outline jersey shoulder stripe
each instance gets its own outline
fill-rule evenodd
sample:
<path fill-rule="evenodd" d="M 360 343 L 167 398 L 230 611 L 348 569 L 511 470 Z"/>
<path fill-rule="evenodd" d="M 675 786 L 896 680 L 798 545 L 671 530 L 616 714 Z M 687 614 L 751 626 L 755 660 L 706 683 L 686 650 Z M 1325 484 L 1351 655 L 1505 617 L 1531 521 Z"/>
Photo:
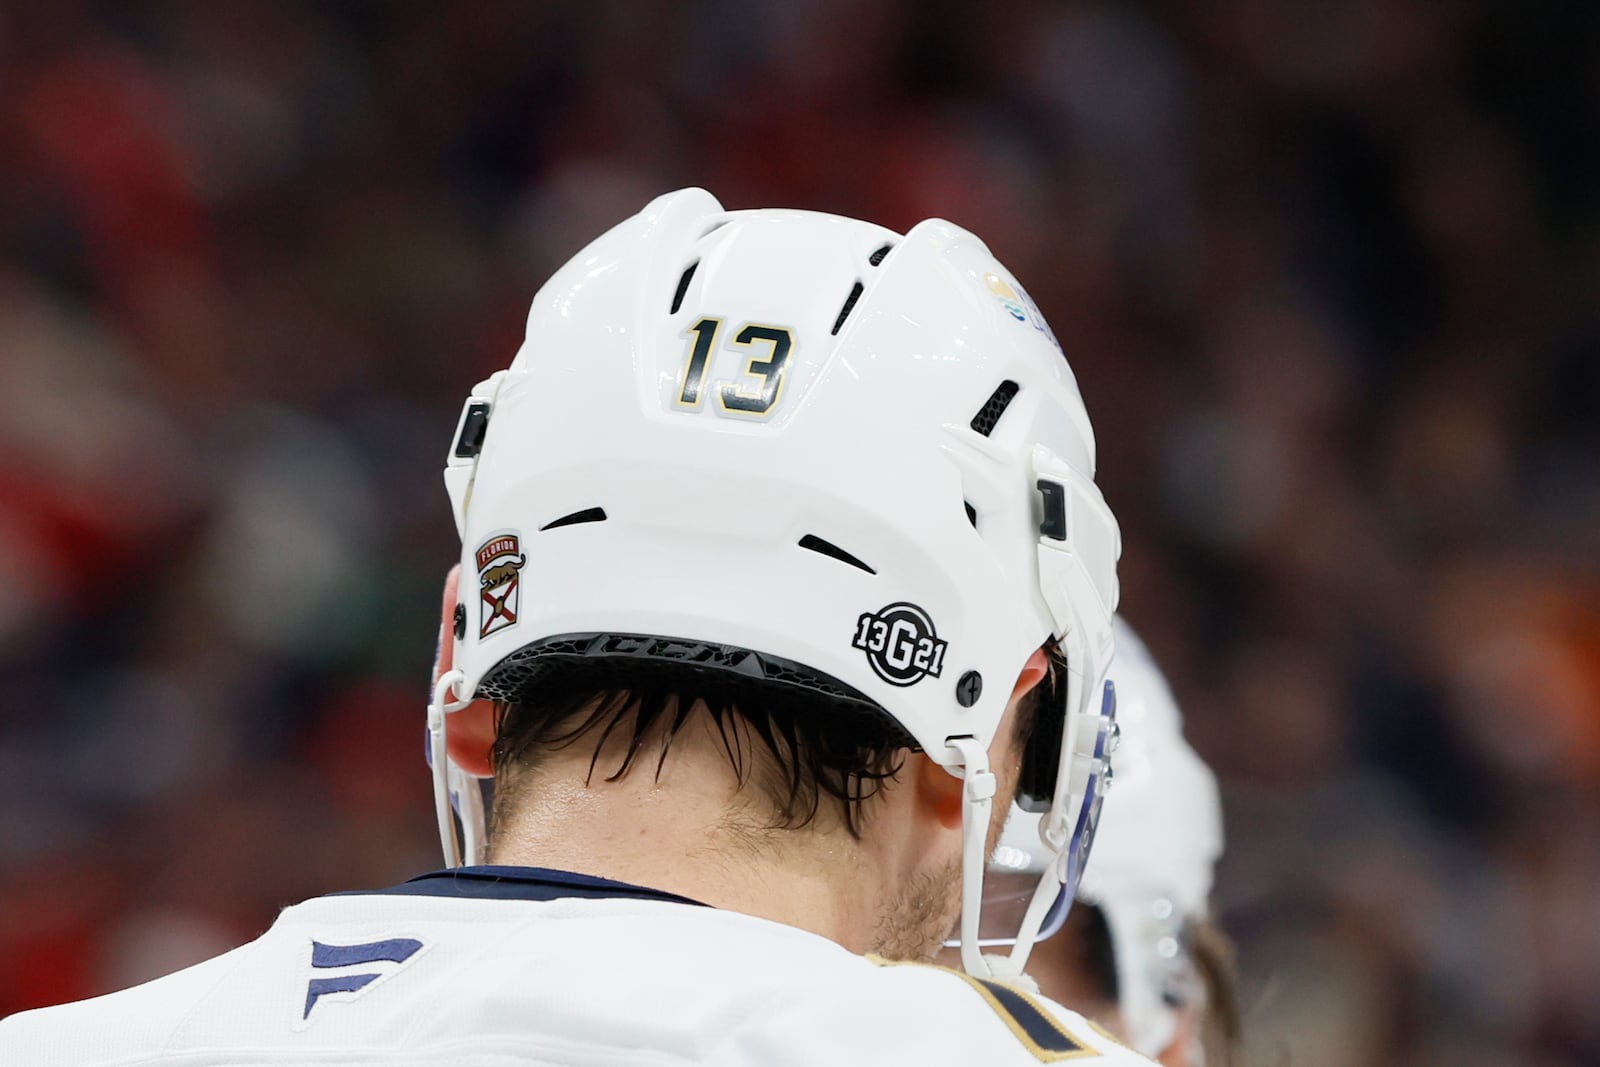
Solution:
<path fill-rule="evenodd" d="M 978 991 L 1031 1053 L 1042 1062 L 1057 1062 L 1097 1055 L 1094 1049 L 1072 1036 L 1062 1024 L 1044 1010 L 1026 993 L 997 981 L 977 979 L 963 975 Z"/>
<path fill-rule="evenodd" d="M 972 989 L 1034 1059 L 1045 1064 L 1108 1057 L 1115 1063 L 1147 1063 L 1144 1059 L 1092 1022 L 1043 997 L 1003 981 L 976 978 L 956 969 L 933 964 L 889 960 L 869 954 L 866 960 L 880 967 L 900 967 L 932 972 L 959 980 Z M 1084 1036 L 1093 1033 L 1099 1040 Z"/>

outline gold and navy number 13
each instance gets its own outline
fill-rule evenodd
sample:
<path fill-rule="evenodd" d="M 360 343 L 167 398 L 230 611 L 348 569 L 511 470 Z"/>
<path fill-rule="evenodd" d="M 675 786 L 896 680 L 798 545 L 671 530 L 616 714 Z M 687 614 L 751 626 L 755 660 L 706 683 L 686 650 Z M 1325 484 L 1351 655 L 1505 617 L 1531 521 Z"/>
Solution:
<path fill-rule="evenodd" d="M 789 328 L 748 322 L 736 332 L 729 346 L 749 354 L 741 380 L 718 381 L 711 384 L 720 413 L 737 416 L 765 417 L 771 413 L 781 397 L 788 360 L 794 344 Z M 706 376 L 723 322 L 721 318 L 706 316 L 694 323 L 684 334 L 691 342 L 679 384 L 676 402 L 682 408 L 700 409 L 707 390 Z"/>

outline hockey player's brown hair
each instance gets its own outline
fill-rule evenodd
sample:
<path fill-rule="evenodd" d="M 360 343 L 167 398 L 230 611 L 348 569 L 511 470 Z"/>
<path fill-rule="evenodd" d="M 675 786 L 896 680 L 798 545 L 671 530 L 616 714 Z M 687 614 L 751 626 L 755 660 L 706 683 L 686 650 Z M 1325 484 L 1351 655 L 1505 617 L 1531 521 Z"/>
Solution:
<path fill-rule="evenodd" d="M 708 691 L 670 676 L 643 674 L 597 690 L 591 677 L 565 677 L 557 670 L 540 679 L 536 698 L 496 705 L 496 739 L 491 753 L 497 781 L 491 831 L 518 796 L 520 773 L 537 767 L 542 753 L 592 740 L 587 780 L 617 781 L 642 759 L 655 761 L 654 773 L 659 779 L 675 737 L 694 714 L 709 714 L 740 785 L 751 784 L 765 795 L 772 807 L 771 829 L 795 829 L 813 822 L 825 800 L 836 803 L 851 834 L 858 837 L 865 803 L 901 770 L 907 750 L 904 737 L 888 720 L 869 715 L 842 713 L 801 698 L 736 686 Z M 1021 749 L 1051 696 L 1051 680 L 1032 690 L 1018 707 L 1014 731 Z"/>

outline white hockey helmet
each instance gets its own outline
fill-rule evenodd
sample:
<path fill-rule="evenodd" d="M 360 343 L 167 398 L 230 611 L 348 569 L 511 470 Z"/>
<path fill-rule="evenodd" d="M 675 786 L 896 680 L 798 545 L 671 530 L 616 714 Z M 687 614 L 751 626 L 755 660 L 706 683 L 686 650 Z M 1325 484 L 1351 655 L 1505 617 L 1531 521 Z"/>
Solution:
<path fill-rule="evenodd" d="M 1046 812 L 1043 832 L 1065 858 L 1106 731 L 1100 689 L 1111 651 L 1120 533 L 1093 480 L 1094 438 L 1072 373 L 1036 306 L 978 238 L 943 220 L 926 220 L 904 235 L 854 219 L 792 210 L 727 211 L 705 190 L 689 189 L 660 197 L 579 252 L 535 294 L 524 343 L 508 369 L 477 385 L 465 404 L 444 474 L 463 548 L 455 669 L 440 679 L 429 714 L 437 802 L 447 861 L 461 862 L 449 805 L 453 795 L 462 811 L 469 862 L 482 854 L 481 799 L 474 783 L 445 756 L 445 714 L 474 698 L 516 699 L 547 664 L 666 665 L 808 694 L 842 709 L 887 718 L 907 743 L 966 779 L 964 921 L 975 941 L 992 779 L 986 756 L 1014 683 L 1031 653 L 1055 637 L 1068 659 L 1063 718 L 1042 715 L 1051 750 L 1029 758 L 1024 785 Z"/>
<path fill-rule="evenodd" d="M 1206 916 L 1214 869 L 1224 845 L 1220 797 L 1215 776 L 1183 737 L 1183 718 L 1166 680 L 1138 635 L 1119 617 L 1115 620 L 1116 652 L 1109 674 L 1117 690 L 1119 742 L 1110 760 L 1115 782 L 1103 807 L 1094 849 L 1077 890 L 1078 900 L 1098 906 L 1105 917 L 1116 962 L 1119 1007 L 1131 1046 L 1147 1056 L 1158 1056 L 1170 1043 L 1177 1029 L 1176 1009 L 1197 994 L 1197 978 L 1186 938 L 1191 922 Z M 1048 849 L 1041 844 L 1035 815 L 1014 808 L 991 863 L 993 872 L 1033 872 L 1049 862 Z M 1067 908 L 1053 908 L 1041 937 L 1047 937 L 1059 930 Z"/>

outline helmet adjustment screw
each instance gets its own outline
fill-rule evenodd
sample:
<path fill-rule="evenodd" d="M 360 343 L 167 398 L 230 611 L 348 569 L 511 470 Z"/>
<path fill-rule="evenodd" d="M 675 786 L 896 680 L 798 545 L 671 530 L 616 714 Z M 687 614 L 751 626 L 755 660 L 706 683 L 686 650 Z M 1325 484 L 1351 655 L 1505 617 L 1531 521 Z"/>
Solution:
<path fill-rule="evenodd" d="M 956 697 L 959 704 L 963 707 L 970 707 L 975 704 L 981 695 L 983 686 L 981 675 L 975 671 L 968 671 L 961 676 L 956 685 Z"/>
<path fill-rule="evenodd" d="M 459 641 L 464 639 L 466 634 L 466 610 L 463 604 L 458 603 L 455 608 L 453 622 L 453 626 L 455 638 Z"/>

